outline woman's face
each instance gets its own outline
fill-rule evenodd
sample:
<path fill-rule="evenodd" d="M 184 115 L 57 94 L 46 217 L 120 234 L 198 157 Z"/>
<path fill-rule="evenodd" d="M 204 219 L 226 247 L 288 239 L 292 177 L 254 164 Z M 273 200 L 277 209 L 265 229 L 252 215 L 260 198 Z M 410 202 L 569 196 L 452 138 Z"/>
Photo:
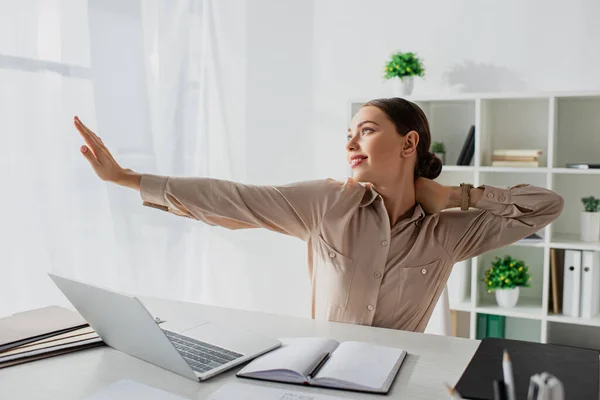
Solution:
<path fill-rule="evenodd" d="M 376 185 L 384 185 L 399 178 L 403 168 L 411 168 L 411 174 L 414 170 L 414 164 L 407 163 L 407 159 L 415 157 L 418 140 L 418 135 L 413 131 L 403 137 L 396 131 L 396 127 L 383 111 L 374 106 L 365 106 L 353 118 L 348 133 L 348 142 L 346 146 L 348 161 L 353 171 L 353 178 L 360 182 L 370 182 Z"/>

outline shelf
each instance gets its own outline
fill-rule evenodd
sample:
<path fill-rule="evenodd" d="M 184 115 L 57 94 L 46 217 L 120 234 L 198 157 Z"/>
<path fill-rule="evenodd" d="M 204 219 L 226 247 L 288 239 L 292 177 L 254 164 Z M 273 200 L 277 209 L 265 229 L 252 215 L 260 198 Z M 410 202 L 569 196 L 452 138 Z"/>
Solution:
<path fill-rule="evenodd" d="M 568 249 L 585 250 L 600 251 L 600 242 L 584 242 L 579 239 L 579 235 L 575 234 L 570 234 L 552 233 L 552 240 L 549 245 L 551 248 Z"/>
<path fill-rule="evenodd" d="M 550 170 L 545 167 L 500 167 L 486 166 L 482 166 L 477 169 L 482 172 L 496 172 L 517 173 L 546 173 Z"/>
<path fill-rule="evenodd" d="M 551 168 L 551 172 L 555 174 L 572 174 L 593 175 L 600 175 L 600 169 L 586 169 L 566 168 Z"/>
<path fill-rule="evenodd" d="M 591 318 L 572 317 L 559 314 L 552 314 L 547 316 L 547 320 L 553 322 L 557 322 L 562 323 L 571 324 L 600 327 L 600 315 L 597 315 Z"/>
<path fill-rule="evenodd" d="M 478 313 L 498 315 L 528 319 L 541 320 L 544 318 L 544 313 L 540 303 L 541 303 L 541 299 L 536 299 L 520 298 L 518 304 L 512 308 L 503 308 L 494 303 L 485 303 L 480 306 L 475 307 L 474 311 Z"/>
<path fill-rule="evenodd" d="M 447 165 L 443 165 L 442 170 L 442 172 L 473 172 L 475 171 L 475 167 L 471 166 L 467 166 Z"/>
<path fill-rule="evenodd" d="M 451 303 L 450 306 L 450 310 L 469 312 L 473 311 L 473 307 L 470 300 L 460 301 L 462 302 Z"/>
<path fill-rule="evenodd" d="M 545 247 L 545 243 L 543 239 L 523 239 L 521 240 L 516 242 L 511 245 L 515 246 L 530 247 L 541 248 Z"/>

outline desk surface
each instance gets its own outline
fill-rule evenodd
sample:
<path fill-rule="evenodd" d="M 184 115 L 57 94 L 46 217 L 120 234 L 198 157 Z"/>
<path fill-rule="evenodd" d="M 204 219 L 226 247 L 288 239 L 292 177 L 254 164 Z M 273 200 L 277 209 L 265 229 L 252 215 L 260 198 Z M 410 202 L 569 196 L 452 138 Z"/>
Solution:
<path fill-rule="evenodd" d="M 351 392 L 284 385 L 292 390 L 318 392 L 352 398 L 433 399 L 437 400 L 449 398 L 443 382 L 454 385 L 457 381 L 477 348 L 479 341 L 459 338 L 439 336 L 299 318 L 150 298 L 141 298 L 152 314 L 161 318 L 174 329 L 173 321 L 193 327 L 195 320 L 210 320 L 248 331 L 275 337 L 316 336 L 331 337 L 339 341 L 358 340 L 400 347 L 408 351 L 408 355 L 404 362 L 388 396 L 374 395 Z M 0 370 L 0 399 L 47 399 L 80 400 L 124 378 L 131 379 L 191 399 L 205 399 L 225 383 L 239 381 L 250 383 L 247 379 L 236 378 L 235 374 L 241 367 L 237 367 L 204 382 L 196 382 L 104 346 L 11 367 Z M 252 384 L 281 387 L 281 384 L 251 380 Z"/>

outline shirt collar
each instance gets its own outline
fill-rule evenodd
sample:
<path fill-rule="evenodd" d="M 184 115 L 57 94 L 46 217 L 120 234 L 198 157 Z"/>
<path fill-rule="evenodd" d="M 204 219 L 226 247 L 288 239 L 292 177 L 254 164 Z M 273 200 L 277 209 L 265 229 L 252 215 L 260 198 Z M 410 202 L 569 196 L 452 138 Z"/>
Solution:
<path fill-rule="evenodd" d="M 358 207 L 365 207 L 371 205 L 374 201 L 378 199 L 382 201 L 381 195 L 375 191 L 372 187 L 368 188 L 363 184 L 361 183 L 362 186 L 365 187 L 364 193 L 360 203 Z M 422 207 L 420 203 L 415 203 L 412 214 L 409 219 L 409 222 L 413 222 L 422 219 L 426 214 Z"/>

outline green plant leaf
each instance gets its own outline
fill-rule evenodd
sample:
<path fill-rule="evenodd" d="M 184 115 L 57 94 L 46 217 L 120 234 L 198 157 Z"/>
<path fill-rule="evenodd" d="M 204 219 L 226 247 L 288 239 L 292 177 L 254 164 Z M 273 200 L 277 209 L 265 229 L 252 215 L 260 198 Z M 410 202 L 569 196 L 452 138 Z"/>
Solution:
<path fill-rule="evenodd" d="M 389 79 L 397 77 L 400 78 L 407 76 L 424 76 L 425 70 L 421 59 L 413 52 L 397 52 L 392 54 L 385 66 L 384 73 L 384 78 Z"/>
<path fill-rule="evenodd" d="M 492 261 L 489 269 L 485 271 L 485 277 L 483 280 L 487 291 L 498 289 L 508 289 L 520 286 L 526 287 L 530 287 L 531 276 L 529 272 L 529 268 L 523 260 L 519 260 L 508 255 L 501 257 L 496 256 Z"/>

